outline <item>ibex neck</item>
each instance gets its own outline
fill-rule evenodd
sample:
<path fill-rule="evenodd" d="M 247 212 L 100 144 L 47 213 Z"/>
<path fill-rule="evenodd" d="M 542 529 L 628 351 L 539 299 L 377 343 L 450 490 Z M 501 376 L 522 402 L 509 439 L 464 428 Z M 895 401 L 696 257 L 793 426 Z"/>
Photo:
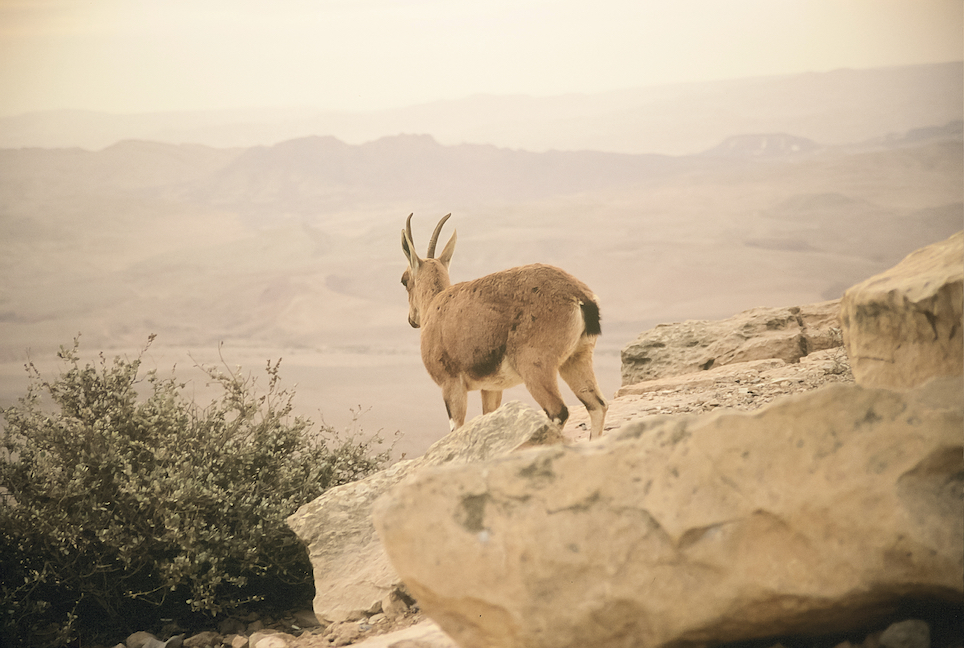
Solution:
<path fill-rule="evenodd" d="M 426 303 L 451 285 L 447 270 L 437 259 L 426 259 L 419 271 L 417 281 L 417 288 L 422 299 Z"/>

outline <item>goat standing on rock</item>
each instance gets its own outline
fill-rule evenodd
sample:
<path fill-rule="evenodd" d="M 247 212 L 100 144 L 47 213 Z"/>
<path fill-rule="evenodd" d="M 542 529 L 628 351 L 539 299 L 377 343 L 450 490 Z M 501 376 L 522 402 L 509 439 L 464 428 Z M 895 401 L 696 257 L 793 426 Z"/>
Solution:
<path fill-rule="evenodd" d="M 558 388 L 557 372 L 587 408 L 591 423 L 590 440 L 601 436 L 608 406 L 598 387 L 593 368 L 593 349 L 601 332 L 598 299 L 585 284 L 557 267 L 537 264 L 514 268 L 451 286 L 448 270 L 457 238 L 454 233 L 438 258 L 434 257 L 439 234 L 450 213 L 440 220 L 430 240 L 426 259 L 419 258 L 414 248 L 410 214 L 402 234 L 402 247 L 410 264 L 401 277 L 409 296 L 409 323 L 421 330 L 421 355 L 429 375 L 441 387 L 452 431 L 465 424 L 468 390 L 481 390 L 483 414 L 499 408 L 503 390 L 522 383 L 553 422 L 562 427 L 569 415 Z"/>

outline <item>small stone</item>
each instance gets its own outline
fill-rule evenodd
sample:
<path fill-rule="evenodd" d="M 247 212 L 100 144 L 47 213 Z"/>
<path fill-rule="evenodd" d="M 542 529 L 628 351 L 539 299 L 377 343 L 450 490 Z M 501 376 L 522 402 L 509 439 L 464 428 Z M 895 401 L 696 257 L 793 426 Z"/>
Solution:
<path fill-rule="evenodd" d="M 362 635 L 362 631 L 357 623 L 349 622 L 341 622 L 335 624 L 331 627 L 327 636 L 333 646 L 345 646 L 355 642 Z"/>
<path fill-rule="evenodd" d="M 347 612 L 344 617 L 341 621 L 346 622 L 356 622 L 361 620 L 367 618 L 366 610 L 352 610 Z"/>
<path fill-rule="evenodd" d="M 406 613 L 409 607 L 405 598 L 399 590 L 395 589 L 382 599 L 382 609 L 384 614 L 389 617 L 395 617 L 400 616 Z"/>
<path fill-rule="evenodd" d="M 249 648 L 287 648 L 291 642 L 295 640 L 294 636 L 284 633 L 269 630 L 265 630 L 252 634 L 248 641 Z"/>
<path fill-rule="evenodd" d="M 222 644 L 222 638 L 219 633 L 212 631 L 205 631 L 194 635 L 184 640 L 183 645 L 186 648 L 216 648 Z"/>
<path fill-rule="evenodd" d="M 249 642 L 247 637 L 242 634 L 230 634 L 225 636 L 222 642 L 222 646 L 229 646 L 232 648 L 248 648 Z"/>
<path fill-rule="evenodd" d="M 132 634 L 126 639 L 125 644 L 128 648 L 143 648 L 150 642 L 154 642 L 158 641 L 155 636 L 145 631 L 139 631 Z"/>
<path fill-rule="evenodd" d="M 884 631 L 880 638 L 880 644 L 882 648 L 930 648 L 930 626 L 923 620 L 907 620 L 892 624 Z"/>

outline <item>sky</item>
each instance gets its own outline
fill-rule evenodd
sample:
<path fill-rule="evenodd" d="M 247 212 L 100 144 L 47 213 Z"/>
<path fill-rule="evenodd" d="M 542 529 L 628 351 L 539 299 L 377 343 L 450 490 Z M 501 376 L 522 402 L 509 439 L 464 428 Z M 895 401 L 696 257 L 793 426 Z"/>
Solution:
<path fill-rule="evenodd" d="M 123 113 L 285 107 L 372 111 L 484 94 L 523 94 L 537 96 L 599 92 L 645 86 L 833 70 L 958 61 L 964 57 L 964 2 L 951 0 L 471 0 L 0 0 L 0 116 L 41 110 L 78 109 Z"/>

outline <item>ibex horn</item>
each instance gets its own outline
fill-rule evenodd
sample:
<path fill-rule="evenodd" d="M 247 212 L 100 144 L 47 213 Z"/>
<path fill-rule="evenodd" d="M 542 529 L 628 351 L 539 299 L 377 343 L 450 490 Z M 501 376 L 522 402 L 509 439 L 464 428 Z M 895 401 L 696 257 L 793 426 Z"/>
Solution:
<path fill-rule="evenodd" d="M 451 217 L 451 213 L 449 213 L 440 220 L 435 229 L 428 246 L 427 258 L 434 258 L 437 241 L 443 225 Z"/>
<path fill-rule="evenodd" d="M 414 245 L 414 241 L 412 233 L 411 222 L 412 216 L 413 218 L 413 213 L 409 213 L 411 214 L 407 217 L 406 224 L 406 228 L 405 232 L 407 236 L 408 241 Z"/>

